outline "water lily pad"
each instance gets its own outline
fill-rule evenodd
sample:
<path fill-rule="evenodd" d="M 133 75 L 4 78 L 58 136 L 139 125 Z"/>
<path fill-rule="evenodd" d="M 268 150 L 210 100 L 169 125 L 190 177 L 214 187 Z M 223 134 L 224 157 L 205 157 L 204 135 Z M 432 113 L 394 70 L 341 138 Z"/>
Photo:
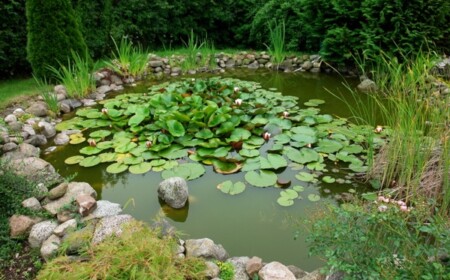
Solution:
<path fill-rule="evenodd" d="M 248 130 L 241 128 L 236 128 L 232 133 L 228 139 L 227 138 L 228 142 L 238 142 L 242 140 L 246 140 L 250 138 L 251 134 Z"/>
<path fill-rule="evenodd" d="M 123 163 L 124 164 L 130 165 L 134 165 L 139 164 L 143 162 L 143 158 L 141 157 L 137 157 L 132 156 L 124 158 Z"/>
<path fill-rule="evenodd" d="M 294 186 L 291 188 L 297 192 L 302 192 L 306 189 L 302 186 L 298 185 Z"/>
<path fill-rule="evenodd" d="M 101 163 L 101 161 L 100 157 L 96 156 L 85 157 L 82 161 L 80 161 L 79 165 L 85 167 L 91 167 L 96 165 L 100 163 Z"/>
<path fill-rule="evenodd" d="M 89 134 L 90 137 L 93 138 L 100 138 L 102 139 L 110 135 L 111 133 L 111 131 L 107 130 L 97 130 L 99 131 L 95 131 Z"/>
<path fill-rule="evenodd" d="M 327 139 L 320 139 L 317 145 L 319 146 L 315 149 L 319 152 L 328 153 L 333 153 L 337 152 L 345 146 L 340 142 L 335 140 Z"/>
<path fill-rule="evenodd" d="M 228 194 L 233 195 L 239 194 L 245 191 L 245 185 L 243 182 L 239 182 L 233 183 L 232 181 L 228 180 L 218 185 L 217 188 L 218 189 L 224 193 Z"/>
<path fill-rule="evenodd" d="M 129 172 L 133 174 L 142 174 L 146 173 L 150 171 L 152 167 L 152 164 L 148 162 L 141 162 L 141 163 L 133 165 L 129 167 Z"/>
<path fill-rule="evenodd" d="M 116 147 L 115 150 L 116 153 L 127 153 L 129 152 L 136 147 L 137 147 L 137 144 L 133 142 L 126 142 L 128 143 L 124 143 Z"/>
<path fill-rule="evenodd" d="M 214 133 L 209 129 L 204 129 L 202 130 L 201 130 L 195 134 L 195 137 L 202 139 L 209 139 L 214 137 Z"/>
<path fill-rule="evenodd" d="M 342 150 L 342 152 L 345 152 L 349 154 L 358 154 L 362 152 L 363 152 L 364 148 L 360 145 L 352 144 L 353 145 L 345 146 Z"/>
<path fill-rule="evenodd" d="M 96 147 L 95 147 L 88 146 L 83 148 L 78 151 L 82 154 L 89 155 L 94 155 L 102 152 L 103 150 Z"/>
<path fill-rule="evenodd" d="M 64 162 L 69 165 L 77 164 L 81 162 L 85 157 L 80 155 L 75 155 L 77 156 L 74 156 L 67 158 Z"/>
<path fill-rule="evenodd" d="M 290 142 L 291 140 L 290 136 L 286 134 L 280 134 L 273 137 L 273 138 L 276 142 L 278 144 L 286 144 Z"/>
<path fill-rule="evenodd" d="M 260 154 L 259 150 L 253 149 L 255 150 L 243 149 L 239 151 L 239 154 L 245 157 L 251 158 L 252 157 L 256 157 L 260 155 Z"/>
<path fill-rule="evenodd" d="M 305 106 L 310 106 L 314 107 L 322 104 L 326 102 L 324 100 L 316 99 L 311 99 L 304 103 Z"/>
<path fill-rule="evenodd" d="M 320 196 L 316 194 L 310 194 L 309 193 L 308 198 L 311 202 L 316 202 L 320 200 Z"/>
<path fill-rule="evenodd" d="M 268 153 L 267 158 L 263 157 L 260 158 L 261 168 L 262 169 L 276 169 L 274 170 L 281 168 L 286 167 L 288 163 L 287 163 L 286 159 L 282 156 L 277 154 L 269 154 Z"/>
<path fill-rule="evenodd" d="M 277 202 L 279 205 L 287 207 L 292 205 L 294 204 L 294 200 L 288 197 L 282 196 L 277 199 Z"/>
<path fill-rule="evenodd" d="M 163 179 L 167 179 L 171 177 L 182 177 L 186 179 L 187 180 L 192 180 L 198 178 L 203 175 L 206 171 L 202 164 L 194 163 L 186 163 L 174 167 L 174 168 L 167 170 L 163 171 L 161 175 Z"/>
<path fill-rule="evenodd" d="M 114 147 L 114 142 L 112 141 L 105 141 L 97 143 L 96 147 L 102 150 L 104 150 L 109 149 Z"/>
<path fill-rule="evenodd" d="M 330 176 L 324 176 L 322 179 L 323 182 L 328 183 L 333 183 L 337 180 L 336 179 Z"/>
<path fill-rule="evenodd" d="M 170 147 L 159 152 L 159 155 L 164 158 L 169 159 L 177 159 L 185 157 L 189 156 L 188 155 L 188 150 L 178 145 L 172 145 Z"/>
<path fill-rule="evenodd" d="M 107 173 L 116 174 L 121 173 L 127 170 L 129 166 L 121 163 L 114 163 L 110 165 L 106 168 Z"/>
<path fill-rule="evenodd" d="M 169 131 L 173 137 L 180 137 L 185 135 L 185 131 L 186 132 L 184 127 L 179 121 L 175 120 L 168 120 L 166 123 Z"/>
<path fill-rule="evenodd" d="M 241 170 L 244 171 L 251 171 L 260 169 L 260 158 L 258 157 L 254 158 L 250 158 L 245 161 L 243 166 Z"/>
<path fill-rule="evenodd" d="M 313 174 L 305 172 L 302 172 L 298 173 L 295 177 L 299 180 L 305 182 L 311 182 L 315 180 L 316 176 Z"/>
<path fill-rule="evenodd" d="M 294 199 L 298 197 L 299 196 L 297 192 L 298 191 L 296 191 L 292 189 L 288 189 L 280 192 L 280 196 L 285 197 L 292 199 Z"/>
<path fill-rule="evenodd" d="M 238 172 L 242 167 L 243 166 L 239 163 L 235 162 L 230 162 L 214 159 L 212 161 L 214 169 L 217 173 L 224 174 L 232 174 Z"/>
<path fill-rule="evenodd" d="M 128 125 L 131 126 L 138 126 L 141 122 L 145 120 L 146 116 L 142 114 L 135 114 L 135 115 L 131 117 L 128 121 Z"/>
<path fill-rule="evenodd" d="M 275 185 L 277 180 L 277 176 L 274 172 L 266 170 L 261 170 L 258 172 L 254 171 L 250 171 L 245 174 L 245 178 L 247 182 L 254 186 L 259 187 L 266 187 L 273 186 Z"/>
<path fill-rule="evenodd" d="M 101 159 L 102 164 L 103 163 L 108 162 L 112 162 L 116 161 L 117 157 L 117 154 L 115 153 L 102 153 L 97 156 Z"/>

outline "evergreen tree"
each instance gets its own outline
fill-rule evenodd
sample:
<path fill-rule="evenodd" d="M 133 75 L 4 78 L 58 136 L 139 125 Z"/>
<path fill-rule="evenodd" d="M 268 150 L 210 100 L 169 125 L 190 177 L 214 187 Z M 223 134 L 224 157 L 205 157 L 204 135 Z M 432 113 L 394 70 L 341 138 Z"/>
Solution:
<path fill-rule="evenodd" d="M 66 64 L 71 57 L 71 50 L 83 57 L 87 51 L 87 47 L 77 22 L 74 11 L 69 0 L 26 0 L 26 6 L 27 28 L 28 33 L 27 50 L 27 57 L 32 67 L 34 74 L 40 78 L 52 76 L 47 66 L 53 66 L 59 69 L 60 63 Z"/>

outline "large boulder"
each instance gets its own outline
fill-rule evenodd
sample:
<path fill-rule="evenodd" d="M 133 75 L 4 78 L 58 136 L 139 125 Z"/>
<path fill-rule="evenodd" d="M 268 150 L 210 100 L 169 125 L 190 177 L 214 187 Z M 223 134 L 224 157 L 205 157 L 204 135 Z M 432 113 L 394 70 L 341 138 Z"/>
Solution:
<path fill-rule="evenodd" d="M 62 237 L 72 230 L 75 230 L 77 226 L 77 222 L 76 219 L 71 219 L 59 225 L 54 229 L 53 234 L 54 234 L 59 237 Z"/>
<path fill-rule="evenodd" d="M 113 203 L 109 201 L 103 200 L 98 200 L 97 203 L 97 208 L 90 214 L 83 219 L 87 220 L 95 218 L 101 218 L 109 216 L 114 216 L 120 214 L 122 211 L 121 205 L 117 203 Z"/>
<path fill-rule="evenodd" d="M 217 260 L 224 261 L 228 258 L 228 254 L 225 250 L 222 245 L 214 243 L 211 239 L 207 238 L 201 239 L 192 239 L 186 240 L 185 246 L 186 250 L 186 257 L 200 257 L 209 260 Z"/>
<path fill-rule="evenodd" d="M 67 187 L 65 194 L 60 198 L 58 200 L 52 201 L 43 206 L 44 208 L 53 215 L 56 215 L 61 208 L 65 205 L 70 203 L 76 199 L 78 195 L 82 194 L 86 194 L 96 199 L 97 195 L 95 190 L 87 183 L 83 182 L 70 182 Z"/>
<path fill-rule="evenodd" d="M 10 233 L 10 237 L 13 238 L 21 238 L 27 236 L 31 230 L 31 228 L 42 220 L 41 218 L 32 218 L 27 216 L 21 215 L 13 215 L 9 220 Z"/>
<path fill-rule="evenodd" d="M 40 149 L 34 146 L 27 143 L 21 143 L 15 150 L 7 153 L 2 157 L 7 161 L 10 161 L 18 159 L 23 159 L 29 157 L 39 157 L 40 151 Z"/>
<path fill-rule="evenodd" d="M 370 80 L 372 79 L 365 78 L 367 79 L 362 80 L 360 84 L 359 83 L 357 87 L 360 91 L 367 92 L 373 92 L 377 91 L 378 88 L 374 81 Z"/>
<path fill-rule="evenodd" d="M 278 262 L 272 262 L 267 264 L 260 270 L 258 274 L 261 280 L 296 280 L 296 278 L 292 272 L 285 266 L 282 264 Z"/>
<path fill-rule="evenodd" d="M 36 157 L 27 157 L 27 158 L 11 160 L 9 163 L 9 165 L 14 171 L 17 175 L 22 176 L 31 181 L 38 183 L 51 184 L 58 181 L 62 180 L 62 178 L 56 171 L 52 165 L 46 161 L 40 158 Z"/>
<path fill-rule="evenodd" d="M 294 275 L 297 279 L 299 279 L 306 276 L 307 274 L 308 276 L 308 273 L 301 269 L 293 265 L 288 265 L 287 267 Z"/>
<path fill-rule="evenodd" d="M 33 211 L 38 211 L 42 209 L 42 207 L 39 201 L 36 197 L 32 197 L 25 200 L 21 203 L 23 207 L 29 209 Z"/>
<path fill-rule="evenodd" d="M 102 218 L 97 224 L 94 233 L 92 241 L 93 244 L 97 244 L 101 242 L 106 238 L 112 235 L 119 236 L 122 232 L 122 226 L 127 223 L 133 220 L 132 216 L 128 215 L 118 215 L 114 216 L 110 216 Z"/>
<path fill-rule="evenodd" d="M 249 260 L 249 257 L 233 257 L 226 260 L 234 266 L 234 280 L 248 280 L 251 278 L 247 275 L 246 270 L 246 265 Z"/>
<path fill-rule="evenodd" d="M 25 110 L 28 113 L 38 117 L 43 117 L 47 116 L 48 108 L 47 104 L 44 102 L 34 102 L 30 107 Z"/>
<path fill-rule="evenodd" d="M 44 135 L 40 135 L 40 134 L 38 135 L 32 135 L 27 139 L 23 142 L 30 144 L 34 146 L 41 146 L 47 144 L 47 139 Z"/>
<path fill-rule="evenodd" d="M 61 241 L 59 237 L 53 234 L 43 242 L 40 251 L 42 257 L 48 262 L 51 258 L 55 257 L 60 245 Z"/>
<path fill-rule="evenodd" d="M 70 142 L 70 138 L 67 134 L 62 132 L 63 133 L 59 133 L 55 136 L 54 141 L 55 145 L 65 145 L 69 143 Z"/>
<path fill-rule="evenodd" d="M 51 189 L 48 193 L 47 197 L 52 200 L 58 199 L 59 198 L 63 196 L 66 192 L 68 187 L 68 183 L 64 182 Z"/>
<path fill-rule="evenodd" d="M 171 207 L 176 209 L 184 207 L 189 196 L 187 183 L 185 179 L 180 177 L 173 177 L 162 181 L 159 185 L 158 192 L 158 196 L 166 203 Z"/>
<path fill-rule="evenodd" d="M 254 256 L 247 261 L 246 266 L 246 271 L 249 276 L 252 277 L 256 274 L 258 274 L 259 270 L 263 267 L 262 260 L 261 258 Z"/>
<path fill-rule="evenodd" d="M 29 243 L 32 248 L 39 248 L 45 240 L 46 240 L 52 235 L 53 231 L 58 225 L 56 222 L 50 220 L 46 221 L 45 221 L 35 224 L 32 228 L 29 235 L 28 240 Z"/>

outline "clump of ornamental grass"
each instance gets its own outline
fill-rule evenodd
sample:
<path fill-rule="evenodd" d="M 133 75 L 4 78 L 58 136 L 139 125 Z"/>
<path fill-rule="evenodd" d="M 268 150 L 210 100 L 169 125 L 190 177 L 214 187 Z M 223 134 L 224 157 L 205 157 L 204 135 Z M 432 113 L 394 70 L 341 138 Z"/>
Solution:
<path fill-rule="evenodd" d="M 157 279 L 177 280 L 192 279 L 204 279 L 205 264 L 201 259 L 193 258 L 180 258 L 175 254 L 177 245 L 177 241 L 173 238 L 158 238 L 158 232 L 152 229 L 140 222 L 132 222 L 123 227 L 123 231 L 120 237 L 110 237 L 98 245 L 92 246 L 81 256 L 83 260 L 75 261 L 66 256 L 59 257 L 47 263 L 36 278 L 39 279 Z"/>
<path fill-rule="evenodd" d="M 270 44 L 266 45 L 272 58 L 272 62 L 278 65 L 283 62 L 286 56 L 285 45 L 285 21 L 280 22 L 274 21 L 268 24 L 269 32 L 269 36 Z"/>
<path fill-rule="evenodd" d="M 132 77 L 135 78 L 139 78 L 146 73 L 148 66 L 148 52 L 144 50 L 140 45 L 135 46 L 128 38 L 122 36 L 122 38 L 118 45 L 115 40 L 112 38 L 115 48 L 115 52 L 113 52 L 111 61 L 106 63 L 113 70 L 117 73 L 126 78 Z"/>

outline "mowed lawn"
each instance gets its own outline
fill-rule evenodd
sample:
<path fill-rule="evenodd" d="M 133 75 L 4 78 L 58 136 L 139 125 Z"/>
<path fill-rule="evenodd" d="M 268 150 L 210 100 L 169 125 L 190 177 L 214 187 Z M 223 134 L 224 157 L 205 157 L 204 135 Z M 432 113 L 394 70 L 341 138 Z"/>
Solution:
<path fill-rule="evenodd" d="M 25 79 L 0 80 L 0 111 L 6 107 L 11 103 L 16 102 L 26 101 L 29 96 L 35 95 L 39 93 L 38 85 L 33 78 L 23 78 Z"/>

